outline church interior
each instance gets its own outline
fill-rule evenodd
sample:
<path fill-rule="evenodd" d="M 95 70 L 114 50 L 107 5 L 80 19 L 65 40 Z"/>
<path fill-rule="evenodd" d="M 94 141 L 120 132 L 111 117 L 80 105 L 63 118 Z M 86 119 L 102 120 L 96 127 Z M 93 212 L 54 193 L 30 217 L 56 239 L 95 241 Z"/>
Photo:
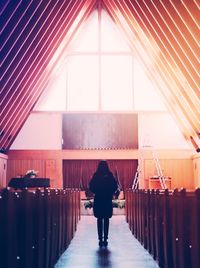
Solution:
<path fill-rule="evenodd" d="M 195 268 L 200 267 L 200 108 L 200 27 L 199 22 L 200 4 L 199 0 L 60 0 L 53 1 L 41 0 L 19 1 L 5 0 L 0 3 L 1 24 L 0 151 L 0 268 L 69 268 L 134 267 Z M 110 222 L 110 240 L 107 248 L 99 248 L 96 236 L 96 223 L 93 215 L 94 197 L 89 188 L 89 184 L 100 160 L 105 160 L 117 182 L 120 193 L 118 197 L 113 199 L 113 216 Z"/>

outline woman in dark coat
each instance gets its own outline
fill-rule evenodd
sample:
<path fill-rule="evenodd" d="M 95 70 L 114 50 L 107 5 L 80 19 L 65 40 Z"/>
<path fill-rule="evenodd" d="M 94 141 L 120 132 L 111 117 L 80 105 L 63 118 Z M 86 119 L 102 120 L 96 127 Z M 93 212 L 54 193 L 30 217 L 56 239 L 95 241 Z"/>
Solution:
<path fill-rule="evenodd" d="M 100 161 L 98 165 L 97 171 L 94 174 L 90 182 L 89 187 L 90 191 L 94 193 L 95 194 L 94 201 L 93 212 L 94 210 L 94 215 L 97 219 L 97 227 L 99 242 L 99 246 L 107 246 L 108 242 L 107 241 L 108 237 L 109 223 L 109 218 L 111 218 L 113 213 L 112 202 L 112 198 L 114 193 L 117 191 L 118 187 L 117 183 L 112 173 L 109 169 L 108 165 L 106 161 Z"/>

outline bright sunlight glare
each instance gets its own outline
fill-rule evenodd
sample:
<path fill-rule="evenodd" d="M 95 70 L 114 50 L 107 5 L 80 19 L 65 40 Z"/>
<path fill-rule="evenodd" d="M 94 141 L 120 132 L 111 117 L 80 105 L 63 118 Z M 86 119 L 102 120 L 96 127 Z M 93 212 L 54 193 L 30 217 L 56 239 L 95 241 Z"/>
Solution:
<path fill-rule="evenodd" d="M 114 23 L 106 12 L 102 10 L 101 23 L 101 45 L 99 48 L 98 21 L 98 14 L 95 10 L 84 25 L 80 29 L 78 33 L 67 49 L 67 54 L 64 65 L 53 73 L 46 89 L 34 110 L 49 111 L 121 111 L 148 110 L 166 110 L 150 80 L 147 77 L 143 69 L 133 56 L 128 46 Z"/>

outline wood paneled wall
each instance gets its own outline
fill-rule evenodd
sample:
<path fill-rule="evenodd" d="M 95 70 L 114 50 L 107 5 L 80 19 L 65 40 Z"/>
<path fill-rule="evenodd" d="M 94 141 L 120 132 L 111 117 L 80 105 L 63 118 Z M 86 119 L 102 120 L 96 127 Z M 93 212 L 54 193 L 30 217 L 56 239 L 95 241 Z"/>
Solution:
<path fill-rule="evenodd" d="M 7 163 L 7 157 L 8 159 L 7 155 L 1 154 L 0 152 L 0 188 L 6 187 L 6 179 Z"/>
<path fill-rule="evenodd" d="M 61 159 L 58 155 L 54 155 L 53 151 L 47 151 L 33 150 L 35 151 L 29 150 L 31 151 L 10 151 L 8 155 L 7 184 L 11 178 L 14 177 L 19 176 L 19 177 L 24 175 L 25 174 L 27 170 L 33 169 L 38 171 L 38 177 L 50 178 L 50 183 L 51 187 L 56 188 L 62 188 L 62 163 Z"/>
<path fill-rule="evenodd" d="M 51 187 L 62 188 L 63 183 L 62 166 L 63 160 L 68 159 L 138 159 L 140 154 L 139 154 L 138 150 L 10 150 L 8 156 L 7 184 L 11 177 L 15 177 L 18 175 L 24 175 L 28 169 L 34 169 L 39 171 L 38 177 L 46 177 L 50 178 Z M 159 152 L 159 156 L 161 167 L 165 176 L 168 176 L 172 178 L 172 188 L 182 188 L 193 189 L 197 186 L 194 177 L 194 166 L 192 156 L 194 152 L 186 150 L 163 150 Z M 147 179 L 151 176 L 156 175 L 155 165 L 152 159 L 152 154 L 148 151 L 143 153 L 143 166 L 142 179 L 140 183 L 140 188 L 145 188 L 145 179 Z M 195 167 L 199 169 L 199 166 Z"/>
<path fill-rule="evenodd" d="M 200 155 L 196 155 L 195 157 L 194 155 L 193 162 L 194 178 L 195 187 L 199 187 L 200 189 Z"/>
<path fill-rule="evenodd" d="M 184 187 L 185 188 L 190 189 L 194 189 L 195 187 L 193 175 L 193 168 L 192 159 L 161 159 L 160 161 L 160 165 L 164 176 L 166 177 L 170 177 L 171 179 L 171 189 L 180 188 Z M 145 180 L 147 180 L 151 177 L 155 175 L 157 175 L 156 167 L 154 161 L 151 159 L 146 159 L 144 162 Z"/>

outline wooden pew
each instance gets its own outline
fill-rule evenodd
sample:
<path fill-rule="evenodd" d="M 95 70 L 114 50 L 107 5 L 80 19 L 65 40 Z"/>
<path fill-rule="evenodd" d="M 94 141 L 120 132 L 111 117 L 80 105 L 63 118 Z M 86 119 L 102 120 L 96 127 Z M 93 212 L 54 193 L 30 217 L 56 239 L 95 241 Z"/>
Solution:
<path fill-rule="evenodd" d="M 136 190 L 128 189 L 126 193 L 126 218 L 129 224 L 130 229 L 135 236 L 148 251 L 158 263 L 160 267 L 173 268 L 193 268 L 200 267 L 200 216 L 200 189 L 198 189 L 194 192 L 188 192 L 184 189 L 178 191 L 176 188 L 173 192 L 158 190 Z"/>
<path fill-rule="evenodd" d="M 35 191 L 28 191 L 27 189 L 16 191 L 5 189 L 0 192 L 0 233 L 1 237 L 0 242 L 0 267 L 13 268 L 27 267 L 32 268 L 53 268 L 58 259 L 68 246 L 75 232 L 77 223 L 80 218 L 80 193 L 77 189 L 71 190 L 72 189 L 66 190 L 46 189 L 42 192 L 39 188 Z"/>

